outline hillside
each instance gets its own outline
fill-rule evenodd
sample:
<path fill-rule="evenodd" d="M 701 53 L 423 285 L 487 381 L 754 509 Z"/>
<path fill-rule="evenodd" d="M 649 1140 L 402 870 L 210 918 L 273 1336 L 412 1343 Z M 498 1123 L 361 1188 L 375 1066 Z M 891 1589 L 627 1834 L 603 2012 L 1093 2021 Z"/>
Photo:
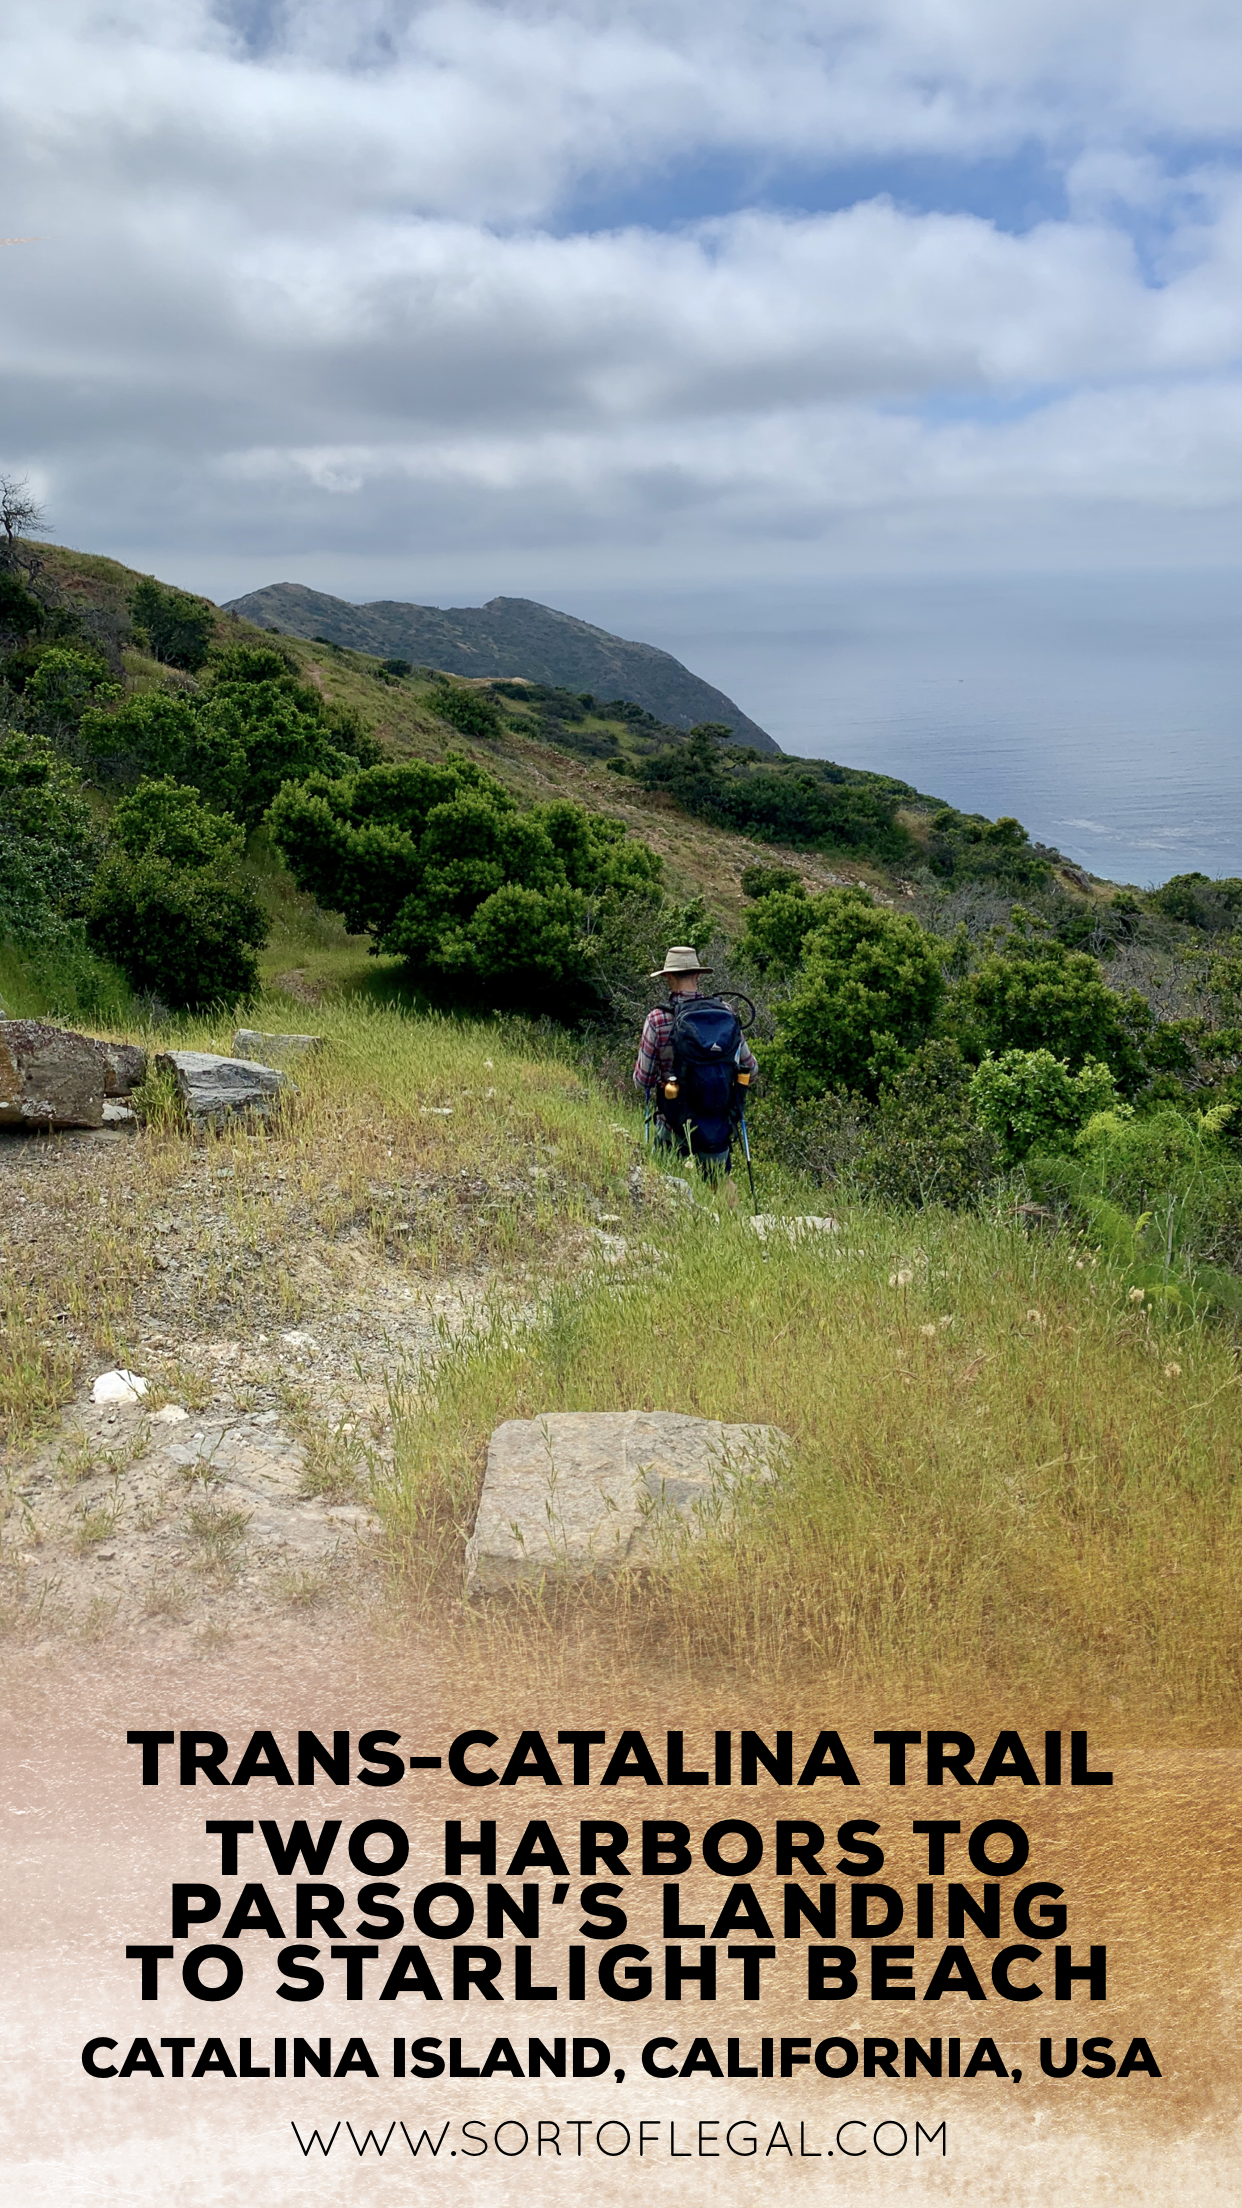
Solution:
<path fill-rule="evenodd" d="M 338 643 L 382 659 L 397 656 L 463 677 L 519 677 L 607 700 L 631 701 L 670 726 L 686 731 L 697 722 L 714 721 L 730 725 L 735 740 L 771 754 L 781 747 L 722 692 L 693 674 L 671 655 L 650 645 L 620 638 L 575 617 L 522 598 L 496 597 L 481 607 L 439 609 L 389 600 L 357 605 L 294 583 L 271 585 L 227 603 L 226 610 L 260 626 L 300 638 Z"/>

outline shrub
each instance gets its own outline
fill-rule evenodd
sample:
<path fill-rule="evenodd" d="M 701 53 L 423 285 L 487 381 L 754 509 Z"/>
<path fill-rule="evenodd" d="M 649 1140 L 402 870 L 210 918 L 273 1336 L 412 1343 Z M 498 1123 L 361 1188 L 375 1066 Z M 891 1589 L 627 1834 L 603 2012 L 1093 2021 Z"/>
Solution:
<path fill-rule="evenodd" d="M 1052 882 L 1052 853 L 1031 844 L 1028 832 L 1017 819 L 1006 815 L 993 822 L 982 816 L 965 815 L 950 807 L 943 807 L 932 816 L 926 859 L 932 872 L 944 880 L 993 880 L 1012 888 L 1035 888 Z"/>
<path fill-rule="evenodd" d="M 98 842 L 78 777 L 38 734 L 0 730 L 0 932 L 25 942 L 47 937 L 84 908 L 98 854 Z"/>
<path fill-rule="evenodd" d="M 975 1113 L 996 1139 L 1006 1165 L 1018 1163 L 1031 1151 L 1054 1152 L 1071 1150 L 1076 1135 L 1095 1114 L 1109 1111 L 1117 1102 L 1116 1084 L 1107 1066 L 1089 1057 L 1076 1074 L 1049 1050 L 1013 1050 L 985 1058 L 969 1079 L 969 1094 Z"/>
<path fill-rule="evenodd" d="M 802 960 L 804 943 L 816 925 L 830 921 L 831 909 L 824 902 L 824 893 L 808 898 L 800 883 L 795 891 L 778 887 L 763 895 L 745 915 L 742 932 L 738 940 L 738 955 L 742 962 L 759 973 L 777 977 L 792 973 Z"/>
<path fill-rule="evenodd" d="M 883 1088 L 878 1109 L 869 1121 L 854 1168 L 854 1179 L 863 1192 L 885 1201 L 922 1207 L 932 1202 L 956 1210 L 975 1203 L 994 1178 L 1003 1158 L 996 1132 L 974 1106 L 972 1071 L 953 1040 L 940 1038 L 921 1045 L 905 1068 Z"/>
<path fill-rule="evenodd" d="M 76 729 L 88 707 L 120 695 L 121 685 L 112 681 L 106 665 L 96 656 L 60 644 L 40 650 L 23 684 L 26 701 L 41 721 L 55 729 Z"/>
<path fill-rule="evenodd" d="M 1085 952 L 1068 949 L 1054 938 L 1039 936 L 1027 928 L 1019 912 L 1015 929 L 956 988 L 949 1016 L 967 1054 L 976 1058 L 1012 1051 L 1046 1051 L 1078 1070 L 1090 1057 L 1108 1065 L 1123 1089 L 1134 1092 L 1145 1078 L 1140 1041 L 1152 1028 L 1151 1011 L 1136 993 L 1124 997 L 1105 984 L 1096 961 Z"/>
<path fill-rule="evenodd" d="M 235 878 L 231 864 L 240 851 L 244 833 L 236 822 L 211 813 L 190 789 L 171 781 L 143 783 L 116 807 L 111 826 L 112 850 L 96 878 L 88 913 L 88 932 L 93 943 L 120 966 L 135 989 L 151 991 L 176 1008 L 235 1001 L 255 988 L 258 976 L 256 951 L 266 939 L 269 923 L 251 887 Z"/>
<path fill-rule="evenodd" d="M 489 697 L 481 692 L 460 685 L 444 683 L 432 690 L 429 701 L 437 715 L 462 733 L 480 738 L 492 738 L 500 735 L 503 725 L 499 710 Z"/>
<path fill-rule="evenodd" d="M 659 903 L 660 861 L 617 824 L 563 799 L 522 811 L 500 782 L 467 759 L 453 755 L 445 762 L 376 767 L 333 782 L 321 777 L 282 789 L 269 813 L 274 840 L 299 886 L 327 908 L 342 912 L 351 930 L 371 932 L 377 949 L 405 957 L 432 990 L 494 1002 L 556 1007 L 567 991 L 590 994 L 598 987 L 600 954 L 618 917 L 635 902 Z"/>
<path fill-rule="evenodd" d="M 299 781 L 314 773 L 337 776 L 383 756 L 374 740 L 349 709 L 329 707 L 316 689 L 299 681 L 282 653 L 272 648 L 242 646 L 214 655 L 204 687 L 193 696 L 131 695 L 112 713 L 88 708 L 81 723 L 84 744 L 103 780 L 126 781 L 140 776 L 169 777 L 198 789 L 212 808 L 233 814 L 248 828 L 256 827 L 284 780 Z"/>
<path fill-rule="evenodd" d="M 638 777 L 648 788 L 667 792 L 683 809 L 716 825 L 761 839 L 801 847 L 864 850 L 896 862 L 907 860 L 915 847 L 895 817 L 899 791 L 912 796 L 906 787 L 826 762 L 795 759 L 772 761 L 729 743 L 732 732 L 724 723 L 703 723 L 638 763 Z"/>
<path fill-rule="evenodd" d="M 805 897 L 806 893 L 800 876 L 794 869 L 778 864 L 752 863 L 743 870 L 740 881 L 743 896 L 749 900 L 760 901 L 778 893 L 785 893 L 795 897 Z"/>
<path fill-rule="evenodd" d="M 196 671 L 206 663 L 215 635 L 215 610 L 206 600 L 158 583 L 154 578 L 146 577 L 137 584 L 131 599 L 131 616 L 136 629 L 142 632 L 152 655 L 161 662 L 189 671 Z"/>
<path fill-rule="evenodd" d="M 805 902 L 814 910 L 814 924 L 803 943 L 803 965 L 796 985 L 778 1013 L 777 1040 L 763 1050 L 763 1067 L 777 1093 L 791 1099 L 811 1098 L 836 1088 L 873 1096 L 898 1073 L 935 1028 L 945 990 L 941 948 L 913 919 L 876 906 L 865 891 L 852 887 L 829 891 Z M 756 918 L 780 903 L 801 910 L 798 899 L 765 899 Z"/>

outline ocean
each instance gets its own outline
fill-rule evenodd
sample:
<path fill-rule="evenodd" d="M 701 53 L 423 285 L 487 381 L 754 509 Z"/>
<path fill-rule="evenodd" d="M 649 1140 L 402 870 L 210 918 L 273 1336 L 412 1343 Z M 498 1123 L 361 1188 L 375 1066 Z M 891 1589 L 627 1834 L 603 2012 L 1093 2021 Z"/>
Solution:
<path fill-rule="evenodd" d="M 967 811 L 1016 815 L 1034 835 L 1102 878 L 1148 887 L 1186 870 L 1242 876 L 1242 587 L 1236 573 L 952 578 L 934 582 L 877 578 L 683 592 L 577 592 L 554 601 L 601 625 L 661 646 L 725 691 L 790 751 L 891 773 Z"/>

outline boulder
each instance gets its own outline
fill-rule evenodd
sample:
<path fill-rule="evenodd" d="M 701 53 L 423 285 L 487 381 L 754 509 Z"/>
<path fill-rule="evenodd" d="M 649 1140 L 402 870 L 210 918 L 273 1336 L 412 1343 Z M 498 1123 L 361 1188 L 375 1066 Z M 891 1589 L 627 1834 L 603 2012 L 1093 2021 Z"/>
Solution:
<path fill-rule="evenodd" d="M 36 1020 L 5 1020 L 0 1031 L 0 1124 L 41 1126 L 49 1128 L 83 1127 L 97 1128 L 102 1124 L 106 1071 L 101 1048 L 93 1039 Z"/>
<path fill-rule="evenodd" d="M 105 1096 L 112 1098 L 127 1096 L 145 1080 L 148 1061 L 147 1053 L 136 1045 L 121 1042 L 101 1041 L 96 1045 L 104 1060 Z"/>
<path fill-rule="evenodd" d="M 325 1038 L 314 1034 L 274 1033 L 239 1029 L 234 1034 L 232 1048 L 234 1055 L 247 1060 L 259 1059 L 279 1065 L 315 1052 L 324 1047 Z"/>
<path fill-rule="evenodd" d="M 188 1116 L 197 1120 L 217 1119 L 239 1113 L 267 1114 L 280 1091 L 287 1085 L 287 1076 L 272 1067 L 246 1060 L 193 1051 L 175 1050 L 157 1055 L 156 1065 L 170 1070 Z"/>
<path fill-rule="evenodd" d="M 788 1437 L 771 1426 L 726 1424 L 677 1413 L 628 1411 L 609 1413 L 550 1413 L 534 1420 L 506 1420 L 490 1437 L 485 1476 L 466 1556 L 467 1592 L 487 1592 L 552 1575 L 580 1579 L 656 1563 L 680 1541 L 728 1523 L 739 1484 L 775 1479 L 790 1449 Z"/>
<path fill-rule="evenodd" d="M 780 1236 L 793 1244 L 818 1235 L 836 1235 L 840 1230 L 838 1220 L 829 1216 L 803 1215 L 787 1216 L 756 1214 L 748 1223 L 760 1242 Z"/>

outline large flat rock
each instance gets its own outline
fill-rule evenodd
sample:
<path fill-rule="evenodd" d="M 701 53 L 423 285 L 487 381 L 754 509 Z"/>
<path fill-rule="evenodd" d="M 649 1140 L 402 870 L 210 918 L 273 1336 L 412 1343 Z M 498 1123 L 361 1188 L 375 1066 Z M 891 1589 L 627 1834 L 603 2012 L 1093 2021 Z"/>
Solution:
<path fill-rule="evenodd" d="M 159 1054 L 156 1064 L 170 1069 L 186 1111 L 191 1118 L 207 1120 L 244 1112 L 266 1114 L 287 1081 L 287 1076 L 277 1069 L 255 1062 L 195 1051 L 176 1050 Z"/>
<path fill-rule="evenodd" d="M 258 1031 L 238 1028 L 232 1039 L 232 1051 L 234 1056 L 244 1061 L 270 1063 L 279 1066 L 317 1052 L 324 1047 L 325 1037 L 313 1034 Z"/>
<path fill-rule="evenodd" d="M 775 1478 L 790 1449 L 788 1437 L 772 1426 L 722 1423 L 676 1413 L 627 1411 L 610 1413 L 550 1413 L 534 1420 L 509 1420 L 492 1433 L 474 1528 L 466 1552 L 467 1592 L 485 1592 L 552 1575 L 578 1579 L 656 1563 L 678 1543 L 728 1522 L 739 1484 Z"/>

